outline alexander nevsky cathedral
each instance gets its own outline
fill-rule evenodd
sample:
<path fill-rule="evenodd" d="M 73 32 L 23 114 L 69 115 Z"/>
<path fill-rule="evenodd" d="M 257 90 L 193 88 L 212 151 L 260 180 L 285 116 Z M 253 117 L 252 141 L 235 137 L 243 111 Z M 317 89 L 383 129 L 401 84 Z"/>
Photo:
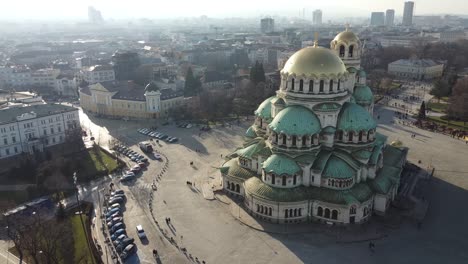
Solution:
<path fill-rule="evenodd" d="M 359 39 L 353 32 L 347 30 L 338 34 L 331 42 L 329 49 L 315 45 L 301 49 L 289 58 L 281 72 L 281 83 L 276 95 L 265 100 L 255 112 L 255 123 L 246 131 L 246 140 L 243 146 L 230 155 L 220 169 L 222 174 L 224 191 L 230 194 L 243 197 L 244 206 L 250 214 L 265 221 L 276 223 L 292 223 L 310 221 L 324 222 L 330 224 L 358 224 L 366 222 L 373 214 L 384 215 L 397 194 L 402 170 L 405 163 L 408 149 L 388 144 L 385 136 L 376 132 L 377 124 L 373 117 L 374 98 L 370 88 L 366 84 L 366 74 L 360 67 L 361 43 Z"/>

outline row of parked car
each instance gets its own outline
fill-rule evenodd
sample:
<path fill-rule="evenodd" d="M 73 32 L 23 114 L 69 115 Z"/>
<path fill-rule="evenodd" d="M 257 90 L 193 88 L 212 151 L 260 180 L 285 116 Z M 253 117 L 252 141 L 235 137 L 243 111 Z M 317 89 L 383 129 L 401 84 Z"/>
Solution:
<path fill-rule="evenodd" d="M 124 146 L 120 145 L 115 148 L 115 152 L 116 151 L 126 156 L 130 159 L 136 163 L 133 167 L 123 173 L 122 178 L 119 180 L 122 182 L 130 181 L 135 179 L 137 174 L 143 169 L 147 167 L 148 159 L 142 155 Z"/>
<path fill-rule="evenodd" d="M 106 219 L 106 223 L 109 231 L 111 240 L 114 245 L 116 250 L 120 255 L 121 259 L 124 260 L 136 252 L 137 249 L 134 243 L 134 239 L 127 236 L 126 231 L 126 227 L 123 221 L 123 210 L 122 210 L 126 200 L 126 196 L 123 190 L 116 190 L 110 194 L 107 198 L 106 204 L 107 206 L 105 215 Z"/>
<path fill-rule="evenodd" d="M 137 130 L 140 133 L 151 137 L 159 140 L 163 140 L 169 143 L 174 143 L 178 141 L 178 138 L 176 137 L 172 137 L 162 133 L 155 130 L 150 129 L 146 128 L 142 128 Z"/>

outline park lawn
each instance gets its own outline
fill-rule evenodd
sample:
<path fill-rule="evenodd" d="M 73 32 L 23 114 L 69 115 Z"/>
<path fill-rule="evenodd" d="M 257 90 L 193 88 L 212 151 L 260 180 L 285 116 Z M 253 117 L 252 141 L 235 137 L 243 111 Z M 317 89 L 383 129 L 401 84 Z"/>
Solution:
<path fill-rule="evenodd" d="M 448 106 L 448 104 L 447 103 L 443 103 L 429 102 L 426 107 L 431 109 L 433 111 L 441 113 L 446 113 Z"/>
<path fill-rule="evenodd" d="M 87 243 L 86 237 L 84 232 L 82 226 L 80 219 L 80 215 L 74 215 L 69 218 L 72 226 L 74 242 L 74 263 L 94 263 L 92 254 L 89 250 Z M 86 226 L 87 219 L 87 215 L 82 215 L 83 221 Z"/>
<path fill-rule="evenodd" d="M 117 169 L 119 165 L 116 159 L 111 156 L 99 148 L 91 148 L 79 154 L 77 158 L 80 160 L 79 163 L 79 178 L 89 180 L 93 179 L 101 175 L 105 172 L 112 172 Z M 80 176 L 85 176 L 81 178 Z"/>
<path fill-rule="evenodd" d="M 468 121 L 466 126 L 464 126 L 464 122 L 460 121 L 455 121 L 451 120 L 448 124 L 448 121 L 436 116 L 427 116 L 426 118 L 431 121 L 435 122 L 441 125 L 444 125 L 451 128 L 456 129 L 461 129 L 468 130 Z"/>

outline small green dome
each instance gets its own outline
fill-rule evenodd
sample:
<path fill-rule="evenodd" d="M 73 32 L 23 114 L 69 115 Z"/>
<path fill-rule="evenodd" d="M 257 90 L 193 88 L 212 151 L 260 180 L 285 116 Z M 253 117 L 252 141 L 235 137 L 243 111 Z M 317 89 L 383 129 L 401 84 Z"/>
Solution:
<path fill-rule="evenodd" d="M 322 177 L 326 178 L 345 179 L 350 179 L 355 177 L 356 173 L 356 171 L 347 163 L 341 159 L 333 155 L 331 155 L 326 164 L 325 167 L 324 171 L 322 173 Z"/>
<path fill-rule="evenodd" d="M 245 134 L 246 137 L 252 138 L 256 138 L 257 136 L 253 128 L 252 127 L 252 126 L 248 128 Z"/>
<path fill-rule="evenodd" d="M 374 99 L 373 94 L 371 90 L 368 86 L 364 85 L 357 85 L 354 90 L 353 95 L 354 98 L 356 103 L 360 105 L 368 105 L 372 104 Z"/>
<path fill-rule="evenodd" d="M 315 134 L 320 132 L 321 128 L 320 120 L 317 117 L 312 111 L 302 106 L 290 106 L 280 111 L 269 125 L 270 129 L 277 133 L 283 133 L 289 135 L 296 135 L 298 136 Z"/>
<path fill-rule="evenodd" d="M 363 130 L 365 131 L 375 129 L 377 125 L 372 116 L 362 107 L 356 104 L 352 103 L 346 102 L 343 106 L 338 117 L 337 128 L 338 130 L 351 131 L 359 131 Z"/>
<path fill-rule="evenodd" d="M 292 159 L 284 155 L 276 154 L 272 154 L 268 159 L 263 162 L 263 166 L 262 167 L 265 171 L 267 173 L 274 173 L 277 175 L 287 174 L 288 175 L 293 175 L 298 172 L 301 171 L 301 167 Z"/>
<path fill-rule="evenodd" d="M 364 78 L 368 77 L 366 76 L 366 72 L 364 70 L 360 70 L 359 73 L 359 77 Z"/>
<path fill-rule="evenodd" d="M 271 115 L 271 101 L 276 97 L 274 96 L 269 98 L 268 98 L 260 104 L 256 111 L 254 112 L 256 116 L 260 117 L 266 120 L 271 120 L 272 116 Z"/>

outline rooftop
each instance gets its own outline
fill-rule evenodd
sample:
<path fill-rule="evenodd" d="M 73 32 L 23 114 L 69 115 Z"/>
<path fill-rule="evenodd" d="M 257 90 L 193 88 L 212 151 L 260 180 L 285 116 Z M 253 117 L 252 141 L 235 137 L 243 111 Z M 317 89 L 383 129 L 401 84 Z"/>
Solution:
<path fill-rule="evenodd" d="M 400 59 L 389 64 L 392 65 L 400 65 L 418 67 L 430 67 L 438 65 L 440 65 L 443 63 L 439 63 L 430 59 Z"/>
<path fill-rule="evenodd" d="M 55 114 L 63 113 L 73 111 L 77 111 L 78 109 L 70 106 L 57 104 L 39 104 L 41 105 L 36 105 L 21 107 L 14 107 L 0 110 L 0 124 L 4 124 L 18 121 L 17 120 L 17 117 L 22 115 L 22 114 L 34 112 L 37 118 L 43 117 Z"/>

